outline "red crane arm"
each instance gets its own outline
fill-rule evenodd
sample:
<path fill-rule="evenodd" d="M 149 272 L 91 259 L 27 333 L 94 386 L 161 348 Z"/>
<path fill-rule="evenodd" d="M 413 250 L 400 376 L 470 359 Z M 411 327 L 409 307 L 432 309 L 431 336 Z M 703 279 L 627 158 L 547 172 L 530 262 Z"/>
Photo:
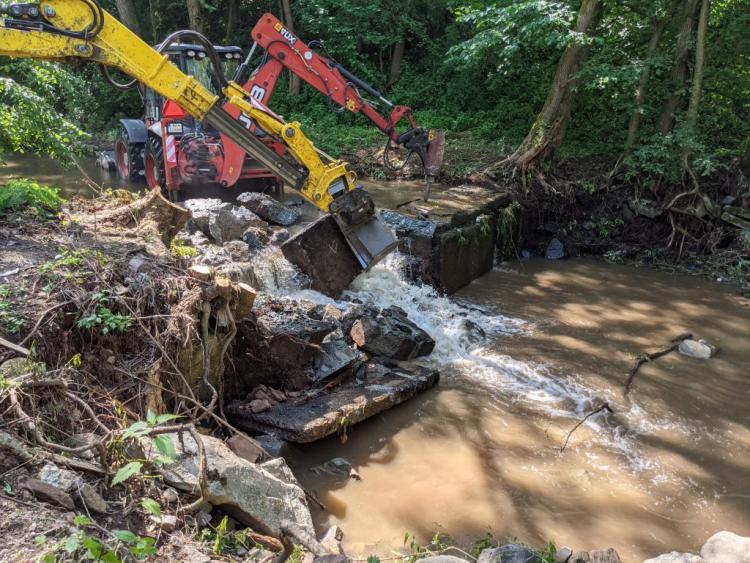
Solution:
<path fill-rule="evenodd" d="M 317 53 L 287 29 L 280 20 L 268 12 L 262 16 L 251 32 L 252 39 L 269 54 L 269 58 L 266 63 L 257 69 L 245 87 L 259 101 L 266 104 L 272 93 L 282 69 L 284 67 L 337 104 L 354 113 L 362 113 L 377 127 L 393 141 L 400 144 L 400 134 L 396 129 L 397 124 L 405 117 L 413 130 L 416 126 L 411 108 L 404 106 L 395 106 L 376 90 L 353 75 L 336 62 Z M 393 108 L 386 117 L 359 94 L 360 89 L 377 98 L 382 103 Z"/>

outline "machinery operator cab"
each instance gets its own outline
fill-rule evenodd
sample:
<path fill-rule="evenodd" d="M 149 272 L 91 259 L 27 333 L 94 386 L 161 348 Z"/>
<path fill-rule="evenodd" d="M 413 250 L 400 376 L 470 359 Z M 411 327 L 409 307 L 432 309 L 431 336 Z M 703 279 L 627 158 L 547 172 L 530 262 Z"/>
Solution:
<path fill-rule="evenodd" d="M 193 76 L 205 87 L 215 94 L 221 94 L 221 89 L 212 65 L 203 47 L 191 44 L 176 43 L 167 48 L 166 53 L 170 59 L 183 73 Z M 234 75 L 242 60 L 243 55 L 241 48 L 234 46 L 216 46 L 215 48 L 221 60 L 224 76 L 230 78 Z M 161 121 L 164 102 L 164 98 L 150 89 L 146 89 L 145 95 L 146 107 L 146 120 L 153 122 Z"/>

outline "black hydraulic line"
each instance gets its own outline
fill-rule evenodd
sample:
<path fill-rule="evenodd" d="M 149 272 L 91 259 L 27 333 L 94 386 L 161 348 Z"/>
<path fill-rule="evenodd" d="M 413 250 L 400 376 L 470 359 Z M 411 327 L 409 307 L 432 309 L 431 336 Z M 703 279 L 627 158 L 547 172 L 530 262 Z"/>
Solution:
<path fill-rule="evenodd" d="M 383 94 L 367 83 L 353 74 L 340 64 L 335 62 L 335 68 L 346 78 L 357 87 L 362 89 L 378 99 L 392 106 L 393 104 L 385 98 Z"/>
<path fill-rule="evenodd" d="M 291 163 L 271 149 L 257 137 L 219 106 L 215 105 L 208 112 L 205 117 L 205 122 L 226 135 L 238 145 L 243 151 L 257 160 L 265 167 L 280 177 L 289 185 L 297 190 L 301 190 L 307 179 L 309 172 L 303 167 Z"/>

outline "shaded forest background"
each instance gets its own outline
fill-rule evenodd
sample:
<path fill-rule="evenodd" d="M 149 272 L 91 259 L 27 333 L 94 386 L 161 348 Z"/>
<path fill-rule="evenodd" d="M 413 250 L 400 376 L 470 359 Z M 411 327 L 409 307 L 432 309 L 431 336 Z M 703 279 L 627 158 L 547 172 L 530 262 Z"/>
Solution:
<path fill-rule="evenodd" d="M 678 177 L 689 165 L 698 177 L 712 174 L 726 164 L 726 158 L 747 159 L 750 151 L 750 0 L 630 0 L 626 2 L 537 0 L 485 1 L 456 0 L 366 0 L 228 1 L 206 0 L 105 0 L 102 4 L 152 44 L 178 28 L 193 27 L 215 42 L 250 47 L 249 31 L 264 11 L 278 13 L 304 40 L 324 39 L 326 48 L 334 58 L 402 104 L 416 107 L 419 123 L 447 129 L 450 144 L 479 147 L 511 157 L 506 163 L 534 169 L 557 156 L 603 156 L 621 158 L 627 173 Z M 0 64 L 0 145 L 3 150 L 40 150 L 63 158 L 88 140 L 84 132 L 98 134 L 114 129 L 119 118 L 140 116 L 143 107 L 137 93 L 117 93 L 101 79 L 95 66 L 76 69 L 52 64 L 5 59 Z M 339 152 L 382 141 L 378 132 L 358 116 L 335 114 L 320 94 L 297 84 L 279 84 L 271 105 L 286 117 L 299 118 L 322 148 Z"/>

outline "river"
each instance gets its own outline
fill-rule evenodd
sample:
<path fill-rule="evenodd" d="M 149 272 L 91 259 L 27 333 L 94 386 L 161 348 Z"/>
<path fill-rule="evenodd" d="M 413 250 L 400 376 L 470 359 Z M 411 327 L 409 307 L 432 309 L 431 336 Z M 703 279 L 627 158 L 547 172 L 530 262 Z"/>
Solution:
<path fill-rule="evenodd" d="M 696 550 L 711 535 L 722 528 L 750 536 L 750 302 L 726 286 L 698 278 L 581 259 L 558 261 L 530 260 L 501 265 L 449 299 L 405 282 L 400 274 L 400 258 L 397 254 L 356 280 L 348 296 L 384 306 L 398 304 L 438 342 L 434 354 L 422 363 L 439 367 L 443 376 L 438 388 L 350 429 L 346 444 L 334 438 L 294 449 L 289 461 L 302 483 L 316 492 L 329 510 L 315 512 L 317 526 L 341 525 L 349 554 L 386 556 L 403 547 L 404 535 L 409 532 L 425 543 L 438 530 L 466 545 L 487 531 L 502 539 L 515 538 L 539 547 L 550 540 L 579 549 L 616 548 L 626 563 L 671 550 Z M 666 348 L 671 338 L 688 331 L 722 348 L 717 357 L 705 362 L 672 353 L 642 367 L 627 399 L 622 386 L 638 353 Z M 26 175 L 62 188 L 66 194 L 81 193 L 80 172 L 51 167 L 34 158 L 35 165 L 16 163 L 6 174 Z M 352 461 L 363 480 L 341 481 L 311 472 L 311 468 L 336 456 Z M 367 186 L 394 205 L 421 195 L 421 185 L 403 185 L 397 196 L 381 183 Z M 570 429 L 605 400 L 613 410 L 590 417 L 565 442 Z M 280 289 L 323 302 L 321 295 L 286 287 Z M 99 173 L 91 163 L 86 164 L 90 175 Z"/>

